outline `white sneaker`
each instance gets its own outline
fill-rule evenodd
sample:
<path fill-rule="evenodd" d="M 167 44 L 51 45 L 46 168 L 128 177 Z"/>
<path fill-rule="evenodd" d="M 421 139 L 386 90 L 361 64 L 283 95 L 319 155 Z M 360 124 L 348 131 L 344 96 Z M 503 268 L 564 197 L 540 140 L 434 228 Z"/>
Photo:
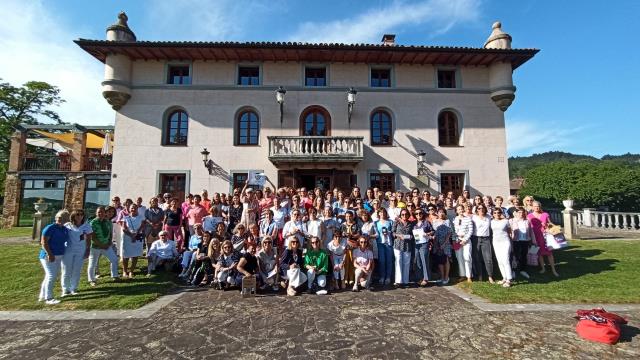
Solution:
<path fill-rule="evenodd" d="M 47 301 L 46 299 L 45 304 L 50 305 L 56 305 L 60 303 L 60 300 L 58 300 L 53 298 L 48 300 Z"/>
<path fill-rule="evenodd" d="M 530 276 L 527 272 L 523 271 L 522 272 L 521 270 L 520 275 L 527 279 L 531 278 L 530 277 Z"/>
<path fill-rule="evenodd" d="M 63 291 L 61 295 L 62 299 L 63 298 L 67 296 L 71 294 L 70 293 L 66 291 Z"/>
<path fill-rule="evenodd" d="M 78 295 L 78 292 L 74 290 L 75 291 L 71 291 L 70 294 L 71 295 L 76 296 L 74 295 Z"/>
<path fill-rule="evenodd" d="M 442 281 L 442 285 L 447 285 L 449 283 L 449 279 L 446 279 Z"/>
<path fill-rule="evenodd" d="M 325 295 L 327 294 L 327 290 L 326 290 L 322 289 L 324 290 L 320 290 L 315 293 L 318 295 Z"/>

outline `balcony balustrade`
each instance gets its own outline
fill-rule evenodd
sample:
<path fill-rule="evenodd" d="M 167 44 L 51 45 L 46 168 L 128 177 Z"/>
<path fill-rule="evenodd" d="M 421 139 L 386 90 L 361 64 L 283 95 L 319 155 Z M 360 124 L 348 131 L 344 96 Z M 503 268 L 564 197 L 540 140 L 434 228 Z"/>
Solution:
<path fill-rule="evenodd" d="M 38 154 L 36 155 L 29 155 L 23 158 L 22 169 L 24 171 L 71 171 L 71 155 L 42 155 Z"/>
<path fill-rule="evenodd" d="M 329 163 L 333 162 L 348 163 L 357 163 L 363 160 L 363 137 L 341 136 L 268 136 L 269 148 L 269 160 L 274 164 L 290 162 L 324 162 Z"/>

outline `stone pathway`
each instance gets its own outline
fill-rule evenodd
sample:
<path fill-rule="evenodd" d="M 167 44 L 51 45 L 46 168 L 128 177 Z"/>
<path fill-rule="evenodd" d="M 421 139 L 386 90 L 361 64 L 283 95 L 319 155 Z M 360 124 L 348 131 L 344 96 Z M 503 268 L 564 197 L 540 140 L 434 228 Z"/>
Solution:
<path fill-rule="evenodd" d="M 625 328 L 622 342 L 611 346 L 583 341 L 575 335 L 573 312 L 485 312 L 443 288 L 429 288 L 355 293 L 347 292 L 322 297 L 307 295 L 293 298 L 271 296 L 242 299 L 237 291 L 223 292 L 211 290 L 188 292 L 148 318 L 112 320 L 32 321 L 0 321 L 0 359 L 73 359 L 77 358 L 98 359 L 115 358 L 160 359 L 203 358 L 256 359 L 293 358 L 305 359 L 380 358 L 384 359 L 451 358 L 532 358 L 575 358 L 579 359 L 640 358 L 640 311 L 623 312 L 633 326 Z"/>

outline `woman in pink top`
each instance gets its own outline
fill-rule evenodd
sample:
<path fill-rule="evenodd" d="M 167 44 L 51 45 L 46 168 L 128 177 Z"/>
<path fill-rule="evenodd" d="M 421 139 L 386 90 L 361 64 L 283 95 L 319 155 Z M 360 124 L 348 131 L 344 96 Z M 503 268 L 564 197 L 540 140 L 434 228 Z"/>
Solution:
<path fill-rule="evenodd" d="M 187 213 L 187 217 L 189 226 L 189 233 L 192 234 L 194 233 L 193 229 L 193 225 L 197 223 L 202 224 L 203 218 L 208 215 L 207 211 L 201 204 L 201 196 L 196 194 L 193 198 L 193 203 L 189 209 Z"/>
<path fill-rule="evenodd" d="M 530 222 L 535 238 L 536 243 L 539 248 L 538 254 L 539 256 L 539 261 L 541 268 L 540 273 L 544 273 L 545 269 L 544 256 L 548 257 L 547 258 L 553 274 L 557 277 L 559 276 L 555 268 L 554 258 L 551 250 L 546 246 L 545 233 L 550 223 L 549 214 L 542 210 L 540 202 L 534 201 L 532 204 L 532 211 L 527 217 Z"/>

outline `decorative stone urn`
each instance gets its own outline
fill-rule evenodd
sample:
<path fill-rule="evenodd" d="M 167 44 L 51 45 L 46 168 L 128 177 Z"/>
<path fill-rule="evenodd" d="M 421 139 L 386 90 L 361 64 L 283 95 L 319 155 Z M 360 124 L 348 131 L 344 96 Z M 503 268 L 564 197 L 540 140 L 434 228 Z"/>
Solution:
<path fill-rule="evenodd" d="M 570 199 L 567 199 L 562 201 L 563 205 L 565 208 L 565 210 L 573 210 L 574 200 Z"/>
<path fill-rule="evenodd" d="M 37 213 L 39 214 L 43 214 L 48 208 L 48 206 L 49 204 L 45 202 L 43 198 L 41 198 L 36 202 L 34 203 L 34 207 Z"/>

